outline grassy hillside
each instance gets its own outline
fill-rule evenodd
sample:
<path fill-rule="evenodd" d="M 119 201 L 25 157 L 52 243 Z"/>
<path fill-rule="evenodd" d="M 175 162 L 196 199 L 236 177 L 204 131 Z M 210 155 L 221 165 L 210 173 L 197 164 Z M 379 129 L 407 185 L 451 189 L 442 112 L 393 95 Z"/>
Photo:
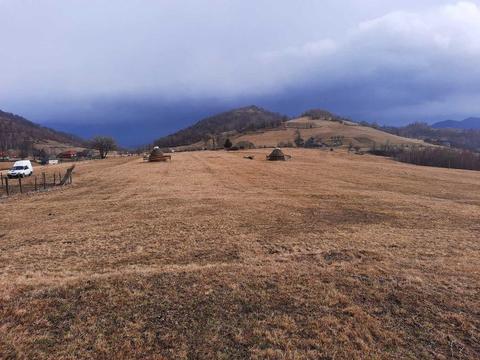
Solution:
<path fill-rule="evenodd" d="M 331 139 L 335 137 L 342 137 L 342 143 L 347 146 L 351 144 L 363 148 L 369 148 L 375 145 L 379 145 L 388 143 L 392 145 L 416 145 L 425 144 L 423 141 L 401 137 L 376 129 L 345 120 L 339 120 L 328 118 L 315 119 L 305 116 L 288 121 L 282 127 L 275 129 L 240 135 L 234 138 L 234 142 L 247 141 L 254 143 L 257 146 L 276 146 L 280 143 L 293 143 L 298 131 L 305 141 L 309 138 L 313 137 L 318 142 L 331 143 Z"/>
<path fill-rule="evenodd" d="M 0 358 L 55 359 L 89 358 L 142 359 L 246 358 L 259 359 L 321 359 L 479 358 L 480 258 L 478 239 L 480 216 L 480 174 L 475 172 L 412 166 L 369 155 L 360 156 L 341 151 L 328 152 L 300 149 L 287 149 L 293 160 L 276 164 L 264 161 L 268 150 L 251 150 L 255 160 L 244 160 L 245 152 L 196 152 L 175 154 L 171 163 L 143 163 L 140 159 L 122 158 L 77 164 L 74 184 L 65 190 L 0 200 Z"/>
<path fill-rule="evenodd" d="M 228 137 L 236 144 L 249 141 L 258 147 L 268 147 L 283 146 L 293 143 L 299 132 L 304 141 L 311 139 L 314 143 L 329 145 L 340 140 L 341 144 L 345 146 L 352 146 L 366 149 L 383 144 L 400 145 L 427 145 L 424 141 L 399 136 L 368 126 L 364 126 L 343 118 L 324 110 L 316 109 L 306 111 L 301 117 L 291 120 L 281 115 L 269 112 L 263 109 L 254 106 L 250 106 L 223 113 L 203 120 L 190 127 L 156 141 L 155 144 L 161 147 L 176 147 L 180 150 L 198 148 L 221 148 Z"/>

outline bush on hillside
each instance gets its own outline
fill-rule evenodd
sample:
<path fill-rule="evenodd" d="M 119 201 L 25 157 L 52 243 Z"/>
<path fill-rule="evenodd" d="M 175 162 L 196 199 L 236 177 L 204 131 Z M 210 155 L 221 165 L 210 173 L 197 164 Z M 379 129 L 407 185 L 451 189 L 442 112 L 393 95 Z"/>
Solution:
<path fill-rule="evenodd" d="M 297 129 L 295 133 L 295 137 L 294 142 L 297 147 L 303 147 L 305 142 L 304 143 L 304 139 L 301 136 L 301 134 L 299 130 Z"/>
<path fill-rule="evenodd" d="M 230 149 L 233 145 L 230 139 L 228 138 L 227 138 L 224 144 L 224 148 L 226 149 Z"/>

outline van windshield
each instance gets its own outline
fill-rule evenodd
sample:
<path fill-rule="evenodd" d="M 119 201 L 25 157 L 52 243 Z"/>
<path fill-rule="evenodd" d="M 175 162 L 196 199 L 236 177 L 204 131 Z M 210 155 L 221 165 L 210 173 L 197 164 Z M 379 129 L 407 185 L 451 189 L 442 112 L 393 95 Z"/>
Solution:
<path fill-rule="evenodd" d="M 22 166 L 15 166 L 10 170 L 23 170 L 27 168 L 28 167 Z"/>

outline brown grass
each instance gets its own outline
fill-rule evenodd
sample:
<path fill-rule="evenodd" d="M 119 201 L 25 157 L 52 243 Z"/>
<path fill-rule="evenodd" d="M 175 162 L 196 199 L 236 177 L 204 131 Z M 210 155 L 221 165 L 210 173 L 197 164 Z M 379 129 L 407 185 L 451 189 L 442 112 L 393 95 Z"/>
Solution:
<path fill-rule="evenodd" d="M 371 148 L 373 144 L 380 145 L 388 143 L 392 145 L 422 145 L 429 146 L 425 142 L 415 139 L 410 139 L 394 135 L 369 127 L 362 126 L 354 123 L 348 122 L 343 123 L 323 120 L 312 120 L 309 118 L 298 118 L 287 122 L 288 128 L 281 128 L 260 132 L 241 135 L 234 139 L 235 143 L 242 141 L 249 141 L 253 143 L 258 147 L 266 146 L 273 147 L 282 142 L 285 143 L 294 141 L 297 129 L 290 126 L 309 124 L 314 128 L 298 129 L 304 141 L 311 137 L 319 137 L 324 141 L 328 142 L 331 137 L 338 136 L 344 136 L 344 145 L 350 144 L 364 148 Z"/>
<path fill-rule="evenodd" d="M 0 206 L 0 358 L 59 359 L 94 358 L 137 359 L 238 358 L 270 359 L 407 358 L 478 358 L 480 354 L 480 242 L 480 172 L 410 166 L 382 158 L 335 152 L 291 149 L 292 161 L 272 163 L 264 160 L 268 151 L 251 151 L 256 160 L 243 159 L 245 153 L 205 152 L 175 154 L 172 163 L 144 163 L 138 159 L 117 159 L 77 164 L 74 185 L 63 190 L 2 200 Z"/>

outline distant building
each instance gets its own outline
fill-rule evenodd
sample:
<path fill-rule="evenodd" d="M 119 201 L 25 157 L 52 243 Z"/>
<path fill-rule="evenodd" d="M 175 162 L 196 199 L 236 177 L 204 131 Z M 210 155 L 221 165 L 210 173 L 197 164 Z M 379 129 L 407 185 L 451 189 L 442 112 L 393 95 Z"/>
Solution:
<path fill-rule="evenodd" d="M 84 151 L 78 152 L 76 156 L 78 157 L 87 158 L 91 158 L 95 157 L 95 151 L 91 149 L 85 149 Z"/>
<path fill-rule="evenodd" d="M 73 150 L 69 150 L 64 152 L 63 152 L 57 155 L 58 158 L 61 159 L 75 159 L 77 156 L 77 152 Z"/>
<path fill-rule="evenodd" d="M 0 151 L 0 160 L 8 160 L 9 158 L 9 154 L 6 152 Z"/>

